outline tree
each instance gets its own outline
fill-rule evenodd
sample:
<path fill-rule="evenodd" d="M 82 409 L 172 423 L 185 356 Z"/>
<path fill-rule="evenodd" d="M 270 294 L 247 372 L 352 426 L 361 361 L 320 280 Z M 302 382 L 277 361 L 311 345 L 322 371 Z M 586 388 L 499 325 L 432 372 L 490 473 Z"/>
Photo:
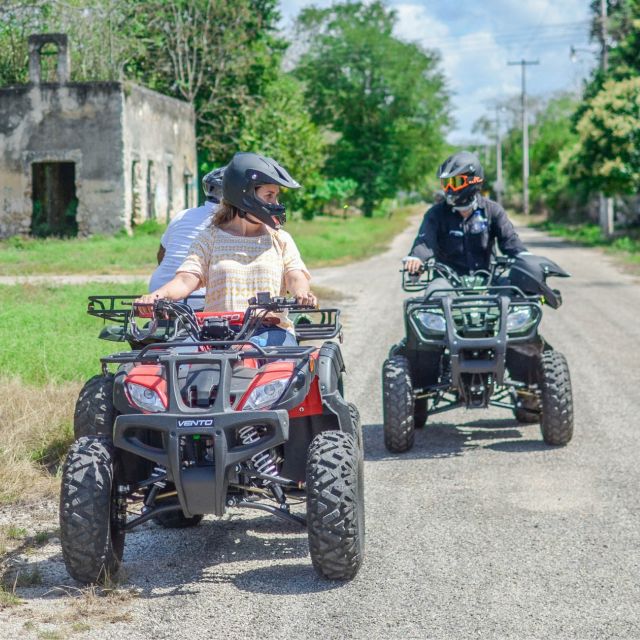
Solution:
<path fill-rule="evenodd" d="M 280 68 L 281 55 L 286 45 L 274 35 L 279 17 L 276 7 L 278 0 L 147 0 L 137 3 L 136 18 L 146 51 L 128 66 L 129 75 L 154 89 L 185 99 L 193 104 L 196 112 L 198 143 L 216 163 L 227 161 L 237 148 L 247 115 L 259 102 L 267 86 L 275 80 Z"/>
<path fill-rule="evenodd" d="M 632 78 L 618 81 L 612 80 L 606 82 L 601 90 L 589 101 L 585 110 L 577 125 L 579 140 L 572 158 L 573 175 L 578 179 L 589 180 L 592 190 L 602 190 L 606 195 L 623 194 L 633 194 L 640 191 L 640 75 Z"/>
<path fill-rule="evenodd" d="M 321 133 L 312 121 L 305 104 L 302 85 L 292 76 L 283 74 L 279 80 L 268 85 L 260 101 L 252 111 L 248 114 L 244 128 L 239 138 L 239 148 L 273 157 L 288 170 L 302 186 L 301 190 L 297 190 L 284 195 L 294 208 L 303 210 L 308 218 L 314 217 L 314 190 L 319 180 L 318 175 L 324 163 L 326 154 L 326 144 Z"/>
<path fill-rule="evenodd" d="M 29 2 L 9 2 L 0 4 L 0 86 L 28 83 L 28 48 L 27 39 L 30 34 L 41 31 L 43 26 L 49 19 L 51 12 L 49 5 L 42 0 L 33 0 Z"/>
<path fill-rule="evenodd" d="M 364 213 L 369 216 L 382 199 L 393 196 L 401 189 L 416 189 L 439 160 L 444 144 L 443 134 L 448 122 L 448 97 L 436 54 L 422 50 L 418 45 L 403 42 L 391 35 L 397 17 L 379 0 L 370 3 L 348 2 L 326 9 L 308 8 L 300 14 L 297 25 L 299 38 L 308 43 L 308 49 L 297 64 L 296 73 L 305 83 L 307 99 L 315 122 L 332 130 L 335 138 L 326 168 L 330 177 L 345 177 L 356 181 Z"/>

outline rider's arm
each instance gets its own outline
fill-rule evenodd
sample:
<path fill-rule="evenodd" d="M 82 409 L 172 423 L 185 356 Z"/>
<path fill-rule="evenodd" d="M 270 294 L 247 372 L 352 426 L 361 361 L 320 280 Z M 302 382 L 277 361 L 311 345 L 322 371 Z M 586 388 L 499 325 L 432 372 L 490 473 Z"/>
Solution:
<path fill-rule="evenodd" d="M 290 294 L 296 298 L 299 304 L 317 305 L 317 300 L 315 296 L 310 290 L 308 277 L 304 270 L 298 269 L 294 269 L 285 273 L 285 285 Z"/>
<path fill-rule="evenodd" d="M 504 255 L 513 257 L 521 253 L 526 252 L 526 248 L 520 239 L 514 227 L 503 208 L 495 202 L 492 214 L 492 231 L 497 240 L 500 250 Z"/>
<path fill-rule="evenodd" d="M 172 280 L 154 291 L 139 298 L 136 302 L 143 303 L 151 303 L 157 299 L 179 300 L 187 297 L 200 286 L 200 277 L 193 273 L 183 272 L 179 272 Z"/>
<path fill-rule="evenodd" d="M 436 207 L 432 207 L 425 215 L 417 235 L 408 256 L 416 258 L 424 262 L 428 259 L 434 256 L 437 245 L 437 215 L 433 212 Z"/>
<path fill-rule="evenodd" d="M 157 264 L 160 265 L 166 253 L 166 251 L 165 247 L 161 244 L 160 243 L 157 253 Z"/>

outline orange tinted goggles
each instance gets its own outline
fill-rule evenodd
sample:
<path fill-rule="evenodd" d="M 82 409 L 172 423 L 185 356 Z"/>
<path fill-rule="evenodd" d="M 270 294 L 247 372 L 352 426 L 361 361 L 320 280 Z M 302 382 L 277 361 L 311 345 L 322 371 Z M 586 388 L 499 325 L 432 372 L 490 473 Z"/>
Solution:
<path fill-rule="evenodd" d="M 443 190 L 456 192 L 462 190 L 468 186 L 482 182 L 481 178 L 477 176 L 470 177 L 466 175 L 458 175 L 441 179 L 441 185 Z"/>

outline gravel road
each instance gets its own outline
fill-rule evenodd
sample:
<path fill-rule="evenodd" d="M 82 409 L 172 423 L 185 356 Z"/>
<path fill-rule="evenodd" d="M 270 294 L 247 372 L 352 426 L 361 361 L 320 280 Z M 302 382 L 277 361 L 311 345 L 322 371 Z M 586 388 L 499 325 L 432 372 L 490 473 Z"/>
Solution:
<path fill-rule="evenodd" d="M 349 584 L 329 583 L 316 577 L 309 560 L 305 533 L 291 525 L 251 513 L 232 513 L 220 521 L 209 517 L 197 529 L 172 533 L 148 523 L 127 537 L 122 588 L 137 595 L 112 605 L 125 613 L 106 623 L 86 618 L 86 626 L 71 627 L 61 613 L 73 606 L 73 599 L 53 587 L 74 584 L 66 575 L 55 539 L 26 559 L 42 576 L 42 585 L 17 590 L 27 604 L 0 612 L 0 638 L 39 638 L 44 628 L 75 639 L 334 638 L 443 638 L 452 639 L 640 638 L 640 509 L 638 505 L 640 434 L 637 405 L 640 400 L 640 290 L 637 279 L 624 273 L 598 252 L 571 246 L 524 228 L 521 235 L 531 251 L 554 259 L 574 275 L 560 282 L 566 304 L 557 312 L 547 308 L 541 333 L 568 358 L 574 387 L 575 437 L 567 448 L 553 449 L 542 444 L 538 425 L 519 426 L 506 411 L 498 409 L 442 413 L 417 434 L 414 450 L 405 455 L 390 455 L 382 445 L 380 369 L 390 345 L 402 336 L 398 263 L 410 245 L 416 224 L 395 239 L 388 253 L 350 266 L 316 271 L 315 283 L 341 293 L 345 327 L 346 395 L 359 406 L 365 424 L 367 552 L 359 577 Z"/>

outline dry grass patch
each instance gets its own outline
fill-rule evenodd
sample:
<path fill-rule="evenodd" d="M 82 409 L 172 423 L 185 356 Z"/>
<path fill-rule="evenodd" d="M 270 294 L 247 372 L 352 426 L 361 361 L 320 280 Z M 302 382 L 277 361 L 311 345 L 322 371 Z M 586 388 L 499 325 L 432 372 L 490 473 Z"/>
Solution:
<path fill-rule="evenodd" d="M 0 504 L 16 503 L 27 504 L 43 498 L 52 498 L 58 496 L 59 480 L 55 475 L 72 439 L 72 422 L 74 408 L 81 384 L 77 383 L 50 384 L 40 387 L 25 384 L 19 379 L 2 377 L 0 381 Z"/>

